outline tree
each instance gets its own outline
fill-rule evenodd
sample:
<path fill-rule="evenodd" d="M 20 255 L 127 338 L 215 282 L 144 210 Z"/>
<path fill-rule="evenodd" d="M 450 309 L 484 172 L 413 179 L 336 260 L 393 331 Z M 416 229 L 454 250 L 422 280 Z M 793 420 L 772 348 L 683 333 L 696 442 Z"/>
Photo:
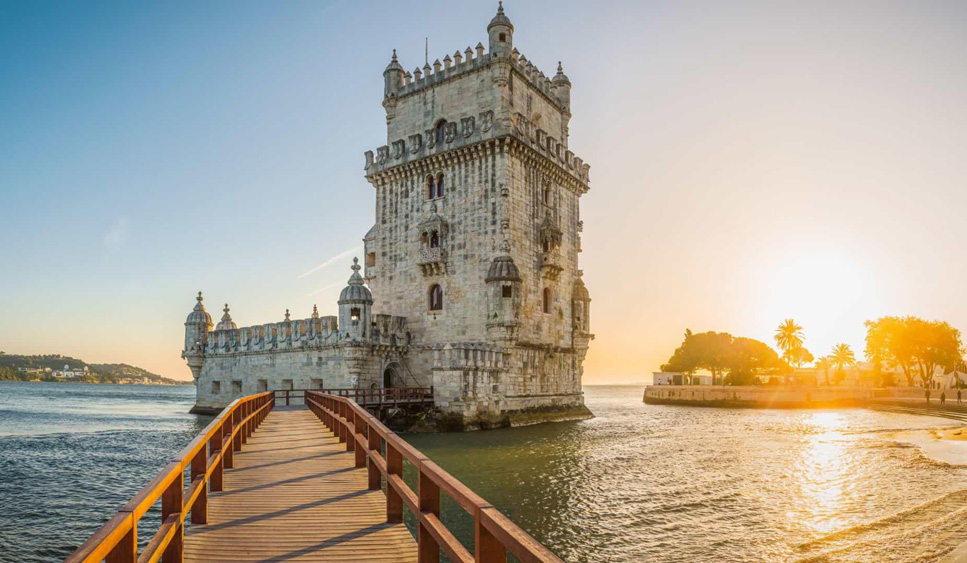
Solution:
<path fill-rule="evenodd" d="M 774 338 L 780 349 L 785 353 L 791 350 L 802 346 L 804 341 L 803 328 L 792 319 L 786 319 L 776 330 Z"/>
<path fill-rule="evenodd" d="M 803 364 L 813 363 L 814 359 L 813 355 L 809 351 L 809 350 L 802 346 L 797 346 L 797 347 L 787 351 L 783 354 L 783 358 L 788 364 L 796 366 L 797 368 L 801 368 Z"/>
<path fill-rule="evenodd" d="M 841 383 L 845 377 L 845 368 L 851 367 L 856 365 L 856 361 L 854 353 L 848 344 L 841 343 L 835 345 L 830 356 L 831 363 L 835 368 L 836 377 L 835 378 L 837 384 Z"/>
<path fill-rule="evenodd" d="M 865 355 L 874 365 L 877 370 L 884 366 L 900 368 L 906 377 L 908 385 L 913 386 L 915 376 L 919 376 L 922 384 L 927 387 L 936 369 L 941 366 L 945 371 L 953 370 L 964 355 L 960 332 L 946 322 L 936 321 L 926 321 L 917 317 L 883 317 L 875 321 L 866 321 L 867 334 Z"/>
<path fill-rule="evenodd" d="M 748 385 L 755 383 L 755 376 L 763 370 L 780 369 L 784 366 L 776 351 L 763 342 L 751 338 L 735 337 L 731 343 L 728 364 L 729 375 L 725 380 L 726 385 Z"/>
<path fill-rule="evenodd" d="M 816 367 L 824 373 L 826 385 L 830 385 L 829 371 L 833 364 L 829 356 L 822 356 L 816 363 Z"/>

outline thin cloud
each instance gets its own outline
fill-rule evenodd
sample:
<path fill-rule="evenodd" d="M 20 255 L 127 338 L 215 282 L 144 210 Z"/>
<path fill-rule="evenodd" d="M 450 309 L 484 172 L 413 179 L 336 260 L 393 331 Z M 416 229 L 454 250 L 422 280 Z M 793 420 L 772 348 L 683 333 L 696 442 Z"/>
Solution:
<path fill-rule="evenodd" d="M 119 217 L 104 236 L 102 243 L 104 250 L 109 253 L 114 253 L 120 249 L 126 239 L 128 220 L 123 217 Z"/>
<path fill-rule="evenodd" d="M 363 246 L 358 245 L 328 259 L 312 269 L 298 276 L 299 280 L 329 266 L 338 262 L 346 257 L 362 250 Z"/>
<path fill-rule="evenodd" d="M 334 282 L 316 290 L 306 294 L 305 296 L 308 297 L 316 295 L 324 291 L 337 287 L 341 285 L 346 282 Z"/>

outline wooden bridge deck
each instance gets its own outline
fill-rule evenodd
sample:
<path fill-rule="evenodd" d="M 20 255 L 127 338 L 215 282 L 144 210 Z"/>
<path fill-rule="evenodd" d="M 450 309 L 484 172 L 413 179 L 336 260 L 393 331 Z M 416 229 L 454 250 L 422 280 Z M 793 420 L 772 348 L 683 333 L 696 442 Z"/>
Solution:
<path fill-rule="evenodd" d="M 186 562 L 203 561 L 379 561 L 408 562 L 417 560 L 417 544 L 403 523 L 386 523 L 386 498 L 381 490 L 368 490 L 367 468 L 355 468 L 354 455 L 307 409 L 290 410 L 279 408 L 270 413 L 234 458 L 234 468 L 224 470 L 223 491 L 210 493 L 208 501 L 208 522 L 203 525 L 193 525 L 185 531 L 184 558 Z"/>

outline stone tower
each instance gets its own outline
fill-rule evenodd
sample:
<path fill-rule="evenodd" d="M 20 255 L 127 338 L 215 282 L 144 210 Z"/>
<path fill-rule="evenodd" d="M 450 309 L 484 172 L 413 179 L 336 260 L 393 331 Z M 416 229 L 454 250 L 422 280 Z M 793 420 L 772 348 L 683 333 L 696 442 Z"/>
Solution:
<path fill-rule="evenodd" d="M 376 222 L 365 239 L 365 279 L 372 291 L 375 311 L 406 318 L 410 341 L 408 360 L 413 373 L 430 373 L 438 405 L 482 423 L 511 414 L 557 410 L 562 418 L 585 415 L 581 385 L 582 366 L 591 338 L 588 311 L 590 298 L 577 265 L 581 246 L 580 197 L 589 190 L 589 167 L 568 148 L 571 84 L 560 64 L 551 80 L 514 48 L 514 27 L 501 6 L 487 27 L 489 53 L 481 43 L 406 72 L 395 51 L 383 74 L 387 135 L 386 144 L 366 154 L 365 174 L 376 193 Z"/>

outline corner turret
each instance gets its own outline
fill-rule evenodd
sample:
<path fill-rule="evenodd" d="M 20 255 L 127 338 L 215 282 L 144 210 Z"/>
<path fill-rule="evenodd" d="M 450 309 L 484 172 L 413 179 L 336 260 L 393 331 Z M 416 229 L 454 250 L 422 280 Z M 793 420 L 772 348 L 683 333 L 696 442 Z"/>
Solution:
<path fill-rule="evenodd" d="M 213 323 L 203 304 L 202 292 L 199 290 L 196 300 L 196 304 L 186 320 L 185 325 L 185 347 L 181 356 L 186 359 L 194 379 L 197 383 L 204 361 L 204 351 L 208 338 L 208 332 L 212 329 Z"/>
<path fill-rule="evenodd" d="M 487 314 L 487 326 L 488 334 L 495 340 L 512 340 L 516 338 L 520 326 L 521 292 L 521 284 L 522 280 L 519 270 L 510 254 L 510 244 L 506 241 L 502 241 L 500 248 L 501 254 L 492 261 L 485 279 L 488 303 Z"/>
<path fill-rule="evenodd" d="M 391 61 L 384 71 L 384 98 L 396 97 L 403 85 L 403 81 L 405 73 L 403 68 L 398 61 L 397 56 L 396 49 L 394 49 Z"/>
<path fill-rule="evenodd" d="M 364 340 L 369 333 L 368 328 L 372 321 L 371 309 L 373 302 L 373 298 L 369 289 L 364 285 L 364 281 L 359 272 L 361 268 L 358 263 L 358 258 L 354 257 L 352 267 L 353 273 L 349 279 L 348 284 L 342 291 L 338 302 L 339 312 L 338 327 L 345 338 L 351 340 Z"/>
<path fill-rule="evenodd" d="M 571 83 L 567 76 L 564 74 L 561 62 L 559 61 L 557 72 L 551 82 L 551 89 L 552 93 L 559 102 L 564 110 L 569 114 L 570 113 L 571 91 Z"/>
<path fill-rule="evenodd" d="M 501 2 L 498 3 L 497 13 L 488 25 L 487 29 L 489 37 L 489 52 L 495 56 L 501 58 L 509 58 L 513 50 L 513 38 L 514 28 L 509 18 L 505 15 Z"/>

